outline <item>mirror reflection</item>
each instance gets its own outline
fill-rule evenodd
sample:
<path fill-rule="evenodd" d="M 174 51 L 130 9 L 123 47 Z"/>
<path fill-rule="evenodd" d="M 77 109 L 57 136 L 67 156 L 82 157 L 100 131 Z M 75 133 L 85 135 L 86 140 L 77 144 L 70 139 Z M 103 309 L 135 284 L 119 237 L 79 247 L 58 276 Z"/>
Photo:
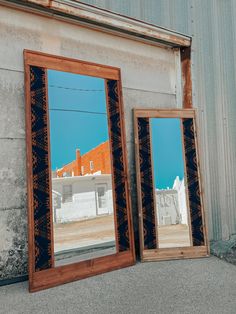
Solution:
<path fill-rule="evenodd" d="M 164 248 L 181 247 L 190 246 L 191 244 L 189 221 L 189 212 L 187 204 L 186 189 L 184 165 L 182 137 L 181 119 L 177 118 L 152 118 L 150 121 L 152 147 L 153 169 L 155 189 L 157 229 L 158 248 Z"/>
<path fill-rule="evenodd" d="M 50 141 L 52 180 L 52 195 L 55 266 L 67 264 L 102 256 L 116 253 L 112 189 L 112 183 L 110 149 L 106 103 L 105 83 L 103 79 L 52 70 L 48 70 L 48 88 L 50 131 Z"/>

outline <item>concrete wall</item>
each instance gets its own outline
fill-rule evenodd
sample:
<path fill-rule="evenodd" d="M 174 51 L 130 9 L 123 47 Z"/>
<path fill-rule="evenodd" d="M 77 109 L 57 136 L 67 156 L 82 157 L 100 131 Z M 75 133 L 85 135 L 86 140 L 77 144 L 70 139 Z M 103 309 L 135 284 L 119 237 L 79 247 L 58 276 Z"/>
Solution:
<path fill-rule="evenodd" d="M 1 7 L 0 14 L 0 28 L 1 32 L 0 41 L 0 140 L 1 144 L 0 157 L 0 185 L 1 189 L 0 208 L 0 279 L 15 277 L 27 273 L 27 223 L 26 200 L 26 174 L 25 165 L 26 161 L 25 144 L 25 118 L 23 49 L 28 49 L 105 64 L 121 68 L 122 78 L 128 153 L 129 171 L 131 178 L 131 188 L 135 227 L 137 235 L 137 214 L 135 176 L 134 144 L 132 108 L 137 107 L 181 107 L 179 92 L 176 87 L 180 81 L 179 64 L 179 53 L 173 51 L 143 44 L 127 39 L 118 38 L 111 35 L 87 29 L 70 24 L 12 9 Z"/>
<path fill-rule="evenodd" d="M 178 194 L 176 190 L 169 189 L 171 190 L 157 190 L 156 193 L 157 215 L 158 213 L 158 225 L 168 225 L 175 224 L 179 222 L 179 209 Z"/>

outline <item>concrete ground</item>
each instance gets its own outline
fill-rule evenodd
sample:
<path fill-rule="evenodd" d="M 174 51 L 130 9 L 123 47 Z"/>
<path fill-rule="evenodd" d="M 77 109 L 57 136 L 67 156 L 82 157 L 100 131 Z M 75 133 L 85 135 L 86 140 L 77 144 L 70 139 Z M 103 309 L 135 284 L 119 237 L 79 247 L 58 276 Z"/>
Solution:
<path fill-rule="evenodd" d="M 58 314 L 63 313 L 111 314 L 154 313 L 162 314 L 175 313 L 183 314 L 206 313 L 223 314 L 236 313 L 236 267 L 215 257 L 201 259 L 172 261 L 164 262 L 139 263 L 132 267 L 108 273 L 32 294 L 28 293 L 28 283 L 26 282 L 0 287 L 0 314 L 38 313 L 43 314 L 54 313 Z"/>

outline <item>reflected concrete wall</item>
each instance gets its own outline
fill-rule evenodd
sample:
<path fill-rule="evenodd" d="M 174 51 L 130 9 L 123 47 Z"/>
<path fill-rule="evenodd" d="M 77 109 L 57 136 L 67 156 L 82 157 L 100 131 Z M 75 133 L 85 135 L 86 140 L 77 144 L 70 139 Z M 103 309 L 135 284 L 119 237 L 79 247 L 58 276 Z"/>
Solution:
<path fill-rule="evenodd" d="M 111 175 L 89 175 L 87 176 L 79 176 L 63 178 L 58 178 L 52 179 L 52 185 L 54 221 L 56 223 L 64 223 L 86 219 L 92 218 L 104 214 L 108 215 L 113 213 L 112 183 L 111 179 Z M 63 202 L 63 186 L 71 186 L 71 201 Z M 104 195 L 99 201 L 98 188 L 102 188 L 104 189 Z M 60 199 L 58 202 L 58 197 Z"/>
<path fill-rule="evenodd" d="M 184 224 L 188 226 L 188 214 L 186 200 L 186 194 L 185 190 L 184 179 L 180 180 L 178 175 L 175 180 L 172 188 L 166 189 L 156 190 L 156 202 L 158 221 L 158 225 Z"/>

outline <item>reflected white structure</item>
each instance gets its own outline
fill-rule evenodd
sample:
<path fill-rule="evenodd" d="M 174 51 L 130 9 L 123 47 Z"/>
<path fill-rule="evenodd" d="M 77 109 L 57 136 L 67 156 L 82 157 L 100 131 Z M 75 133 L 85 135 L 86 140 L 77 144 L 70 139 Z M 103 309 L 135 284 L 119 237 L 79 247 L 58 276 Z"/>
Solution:
<path fill-rule="evenodd" d="M 71 222 L 93 218 L 102 215 L 106 215 L 113 214 L 112 182 L 110 174 L 105 174 L 101 175 L 92 175 L 68 177 L 54 178 L 52 180 L 53 209 L 54 221 L 56 223 L 64 223 Z"/>
<path fill-rule="evenodd" d="M 186 192 L 185 188 L 184 179 L 180 180 L 178 176 L 177 176 L 174 181 L 172 188 L 170 190 L 169 188 L 160 190 L 156 190 L 156 196 L 158 232 L 158 244 L 159 248 L 185 247 L 191 245 L 190 231 L 189 227 L 188 218 L 187 206 L 186 201 Z"/>
<path fill-rule="evenodd" d="M 52 178 L 53 222 L 54 220 L 54 245 L 55 261 L 57 266 L 63 265 L 101 256 L 109 255 L 116 253 L 115 238 L 115 231 L 113 211 L 112 182 L 110 174 L 95 174 L 91 175 Z"/>
<path fill-rule="evenodd" d="M 156 197 L 157 213 L 158 225 L 164 225 L 183 224 L 188 225 L 188 218 L 186 200 L 186 195 L 185 190 L 184 179 L 180 180 L 178 176 L 177 176 L 174 181 L 172 189 L 166 189 L 156 190 Z"/>

